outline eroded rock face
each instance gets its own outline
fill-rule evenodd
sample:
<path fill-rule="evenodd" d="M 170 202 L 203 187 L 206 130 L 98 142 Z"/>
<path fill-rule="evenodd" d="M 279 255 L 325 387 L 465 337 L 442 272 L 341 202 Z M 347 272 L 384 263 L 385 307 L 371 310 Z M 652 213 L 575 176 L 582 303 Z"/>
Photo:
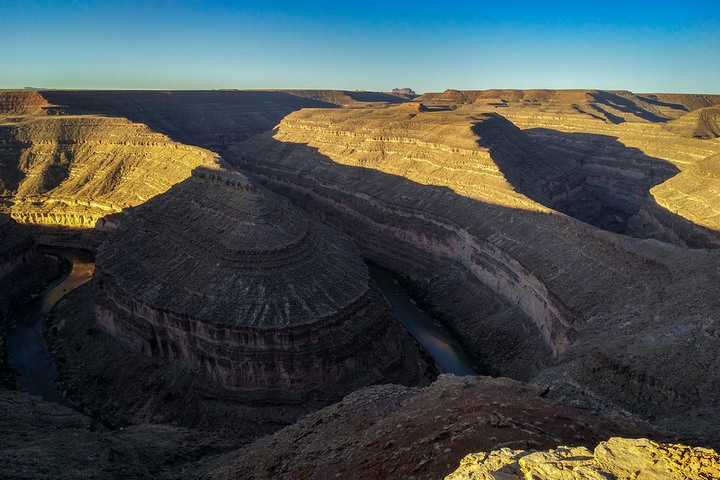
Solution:
<path fill-rule="evenodd" d="M 199 375 L 228 387 L 308 391 L 330 384 L 365 384 L 390 379 L 413 382 L 420 379 L 416 348 L 405 332 L 400 329 L 370 282 L 367 269 L 352 241 L 311 219 L 286 200 L 259 189 L 241 175 L 214 164 L 195 169 L 191 177 L 124 215 L 118 227 L 99 249 L 97 278 L 102 294 L 96 305 L 97 322 L 109 333 L 147 355 L 169 359 L 182 359 Z"/>
<path fill-rule="evenodd" d="M 532 478 L 540 480 L 587 479 L 622 478 L 684 480 L 689 478 L 706 479 L 718 478 L 720 474 L 720 457 L 714 450 L 674 444 L 659 444 L 646 439 L 628 439 L 615 437 L 600 443 L 592 452 L 584 447 L 561 447 L 548 451 L 519 451 L 506 448 L 486 453 L 471 454 L 463 459 L 458 469 L 446 477 L 447 480 L 494 479 L 500 477 L 507 480 Z"/>
<path fill-rule="evenodd" d="M 175 143 L 165 136 L 150 131 L 145 125 L 133 123 L 125 119 L 86 116 L 74 117 L 47 117 L 29 116 L 18 122 L 0 122 L 0 194 L 11 202 L 2 208 L 19 222 L 87 229 L 95 227 L 100 219 L 128 207 L 137 205 L 167 190 L 174 184 L 189 176 L 191 170 L 213 154 L 208 151 Z"/>
<path fill-rule="evenodd" d="M 481 146 L 498 132 L 492 116 L 474 108 L 406 114 L 395 111 L 301 111 L 288 116 L 274 133 L 256 137 L 236 147 L 234 161 L 240 168 L 354 238 L 369 257 L 419 281 L 467 343 L 481 345 L 491 363 L 508 375 L 529 379 L 552 362 L 559 365 L 543 374 L 544 381 L 590 392 L 586 399 L 592 403 L 600 399 L 676 425 L 688 432 L 714 435 L 696 413 L 715 410 L 708 401 L 720 388 L 720 379 L 704 375 L 717 361 L 718 339 L 706 332 L 717 311 L 720 285 L 717 278 L 718 250 L 689 250 L 654 241 L 634 239 L 593 228 L 543 205 L 518 192 L 493 157 L 494 140 Z M 663 160 L 655 154 L 648 161 L 639 147 L 626 148 L 617 143 L 612 147 L 638 162 L 626 167 L 628 177 Z M 644 130 L 626 130 L 627 143 L 645 146 L 651 142 L 640 133 L 665 131 L 658 125 L 638 123 Z M 639 184 L 620 181 L 606 189 L 618 201 L 632 197 Z M 603 153 L 591 150 L 593 161 L 587 167 L 587 176 L 598 176 L 622 165 L 602 167 Z M 526 148 L 510 134 L 504 147 L 508 155 Z M 574 148 L 607 147 L 607 138 L 593 143 L 589 134 Z M 530 142 L 541 141 L 537 132 L 516 132 Z M 535 355 L 531 361 L 519 362 L 529 347 Z M 600 353 L 611 361 L 597 364 L 594 353 Z M 532 119 L 548 118 L 547 111 L 524 121 L 528 125 Z M 611 125 L 589 117 L 588 124 Z M 712 193 L 711 182 L 698 188 Z M 514 112 L 530 115 L 530 107 Z M 503 350 L 492 345 L 502 338 Z M 688 167 L 675 178 L 688 174 Z"/>
<path fill-rule="evenodd" d="M 38 114 L 43 114 L 50 105 L 48 101 L 37 91 L 19 90 L 14 90 L 10 91 L 0 91 L 0 115 L 15 115 Z"/>

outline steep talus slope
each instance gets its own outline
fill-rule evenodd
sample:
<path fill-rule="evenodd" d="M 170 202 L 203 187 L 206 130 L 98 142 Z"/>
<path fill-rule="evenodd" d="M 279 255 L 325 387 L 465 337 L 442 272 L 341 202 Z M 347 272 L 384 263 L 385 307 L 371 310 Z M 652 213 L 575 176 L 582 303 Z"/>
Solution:
<path fill-rule="evenodd" d="M 410 276 L 427 288 L 440 311 L 451 312 L 454 324 L 470 341 L 483 346 L 492 343 L 492 331 L 502 332 L 505 349 L 512 349 L 513 339 L 505 336 L 508 323 L 519 343 L 539 333 L 560 366 L 545 380 L 579 387 L 642 414 L 668 418 L 691 413 L 674 410 L 672 405 L 691 405 L 691 410 L 710 408 L 720 384 L 718 377 L 703 378 L 717 360 L 718 340 L 711 332 L 718 299 L 717 268 L 720 252 L 707 250 L 690 251 L 655 242 L 635 240 L 600 231 L 553 211 L 516 192 L 482 144 L 482 123 L 495 119 L 461 111 L 429 112 L 415 115 L 386 111 L 301 111 L 286 117 L 276 132 L 255 138 L 235 148 L 235 164 L 353 237 L 370 257 Z M 493 312 L 477 308 L 474 298 L 458 298 L 443 287 L 452 283 L 448 278 L 465 285 L 480 283 L 496 294 Z M 507 374 L 522 375 L 522 370 L 510 355 L 494 358 L 492 346 L 489 360 Z M 550 360 L 541 354 L 525 371 L 535 372 Z M 676 369 L 678 358 L 685 358 L 686 370 Z M 489 291 L 472 287 L 480 295 L 493 298 Z M 638 405 L 637 394 L 648 400 Z M 525 318 L 536 326 L 528 329 Z M 515 350 L 516 359 L 525 353 Z"/>
<path fill-rule="evenodd" d="M 89 228 L 94 227 L 101 218 L 131 206 L 137 205 L 167 190 L 172 185 L 189 176 L 191 170 L 213 154 L 198 148 L 178 144 L 163 135 L 151 132 L 145 125 L 133 123 L 125 119 L 85 116 L 45 117 L 29 116 L 18 122 L 0 123 L 1 173 L 2 198 L 11 204 L 3 208 L 19 222 Z"/>

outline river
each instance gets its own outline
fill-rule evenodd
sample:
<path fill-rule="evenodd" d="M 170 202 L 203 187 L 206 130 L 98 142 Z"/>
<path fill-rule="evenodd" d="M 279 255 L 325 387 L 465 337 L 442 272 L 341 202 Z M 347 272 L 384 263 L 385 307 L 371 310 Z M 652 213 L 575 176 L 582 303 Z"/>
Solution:
<path fill-rule="evenodd" d="M 18 372 L 21 388 L 33 395 L 40 395 L 44 400 L 68 405 L 56 387 L 56 368 L 48 353 L 47 346 L 43 333 L 45 317 L 53 306 L 67 293 L 89 281 L 92 277 L 95 265 L 91 255 L 82 252 L 45 246 L 43 252 L 61 256 L 72 263 L 72 269 L 69 274 L 43 293 L 14 308 L 11 314 L 11 325 L 8 332 L 7 343 L 9 361 Z M 370 273 L 400 321 L 433 358 L 440 371 L 457 375 L 476 375 L 471 362 L 458 343 L 443 326 L 427 313 L 418 307 L 389 271 L 374 265 L 370 265 Z"/>
<path fill-rule="evenodd" d="M 11 322 L 7 337 L 8 359 L 19 374 L 20 387 L 31 394 L 40 396 L 45 400 L 67 405 L 62 395 L 56 388 L 56 366 L 49 356 L 43 330 L 44 319 L 52 307 L 67 293 L 89 281 L 92 277 L 94 270 L 94 262 L 91 255 L 76 251 L 52 247 L 42 247 L 43 252 L 61 256 L 72 263 L 72 269 L 66 277 L 57 281 L 52 287 L 25 303 L 14 308 L 11 313 Z"/>
<path fill-rule="evenodd" d="M 451 373 L 459 376 L 470 375 L 477 375 L 470 360 L 459 344 L 451 335 L 446 328 L 426 312 L 419 308 L 393 276 L 391 272 L 370 263 L 369 268 L 371 277 L 377 284 L 402 324 L 434 359 L 438 368 L 444 373 Z"/>

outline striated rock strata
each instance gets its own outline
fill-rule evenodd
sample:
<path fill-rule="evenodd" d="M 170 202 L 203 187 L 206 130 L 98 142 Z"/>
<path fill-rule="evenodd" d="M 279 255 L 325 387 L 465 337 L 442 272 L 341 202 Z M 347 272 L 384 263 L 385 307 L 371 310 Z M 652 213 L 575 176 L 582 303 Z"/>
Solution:
<path fill-rule="evenodd" d="M 167 190 L 172 185 L 189 176 L 191 170 L 213 154 L 205 150 L 178 144 L 164 136 L 150 131 L 146 126 L 123 119 L 84 116 L 76 117 L 47 117 L 29 116 L 18 122 L 0 122 L 0 195 L 7 204 L 2 208 L 19 222 L 26 223 L 88 229 L 96 226 L 103 217 L 141 203 Z"/>
<path fill-rule="evenodd" d="M 233 161 L 242 169 L 354 238 L 370 258 L 413 278 L 428 291 L 435 305 L 467 342 L 488 352 L 488 360 L 505 374 L 529 379 L 554 362 L 559 366 L 546 370 L 542 377 L 551 384 L 585 392 L 585 401 L 619 406 L 672 423 L 690 434 L 716 436 L 699 417 L 715 410 L 710 399 L 720 392 L 720 377 L 705 374 L 717 361 L 718 339 L 707 331 L 719 306 L 720 288 L 717 275 L 719 250 L 689 250 L 650 240 L 638 240 L 602 231 L 560 213 L 520 193 L 497 160 L 497 125 L 508 157 L 515 153 L 522 155 L 527 132 L 510 132 L 497 117 L 471 109 L 407 114 L 389 109 L 356 111 L 305 110 L 287 116 L 274 132 L 259 136 L 235 147 Z M 586 172 L 596 171 L 595 189 L 608 191 L 603 201 L 622 201 L 653 184 L 603 181 L 602 155 L 593 152 L 597 163 Z M 625 153 L 637 161 L 637 172 L 662 164 L 661 157 L 648 158 L 639 148 Z M 596 351 L 613 360 L 603 365 L 594 361 Z M 605 148 L 607 138 L 596 143 Z M 709 182 L 701 187 L 713 192 Z M 623 153 L 622 144 L 612 148 Z M 678 361 L 688 368 L 677 369 Z"/>
<path fill-rule="evenodd" d="M 351 240 L 314 221 L 281 198 L 257 188 L 244 177 L 216 165 L 207 164 L 194 170 L 191 177 L 127 213 L 97 252 L 97 280 L 101 295 L 95 306 L 97 321 L 107 332 L 150 357 L 183 360 L 196 374 L 227 387 L 281 391 L 310 391 L 333 385 L 343 390 L 354 386 L 388 380 L 419 382 L 421 374 L 415 345 L 392 317 L 376 289 L 371 286 L 367 269 Z"/>

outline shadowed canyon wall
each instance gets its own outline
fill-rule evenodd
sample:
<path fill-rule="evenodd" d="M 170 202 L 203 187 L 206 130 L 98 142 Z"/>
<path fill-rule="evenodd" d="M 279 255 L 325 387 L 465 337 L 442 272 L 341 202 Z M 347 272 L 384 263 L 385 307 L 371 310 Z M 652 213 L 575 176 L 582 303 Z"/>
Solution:
<path fill-rule="evenodd" d="M 139 354 L 170 364 L 181 362 L 210 388 L 235 402 L 269 402 L 267 409 L 282 410 L 284 401 L 293 406 L 290 413 L 277 414 L 285 420 L 302 412 L 301 399 L 309 405 L 331 401 L 355 388 L 374 383 L 392 381 L 408 384 L 425 384 L 431 369 L 410 336 L 401 328 L 373 284 L 356 246 L 348 239 L 305 215 L 301 210 L 231 170 L 213 152 L 175 142 L 141 124 L 122 118 L 67 114 L 56 106 L 45 106 L 44 115 L 26 115 L 27 108 L 15 106 L 0 126 L 3 143 L 2 169 L 4 209 L 20 221 L 33 226 L 38 235 L 55 234 L 54 242 L 97 250 L 96 279 L 84 290 L 93 291 L 95 318 L 103 330 Z M 119 105 L 133 110 L 155 94 L 145 92 L 121 98 Z M 260 98 L 287 98 L 318 105 L 316 100 L 278 92 Z M 172 121 L 190 114 L 181 102 Z M 119 377 L 116 382 L 131 387 L 132 379 Z M 86 91 L 81 97 L 85 102 L 97 98 Z M 244 91 L 243 102 L 259 96 Z M 266 109 L 271 118 L 279 113 Z M 87 237 L 72 236 L 79 230 Z M 91 368 L 90 378 L 99 373 Z"/>
<path fill-rule="evenodd" d="M 47 110 L 52 113 L 101 114 L 128 118 L 135 122 L 146 124 L 155 131 L 163 133 L 179 142 L 197 145 L 221 153 L 227 146 L 247 139 L 254 135 L 271 129 L 291 112 L 304 108 L 336 108 L 342 106 L 360 107 L 373 104 L 398 103 L 407 100 L 408 96 L 370 92 L 356 92 L 332 90 L 244 91 L 223 90 L 219 91 L 42 91 L 42 97 L 55 106 Z"/>
<path fill-rule="evenodd" d="M 547 376 L 551 383 L 570 373 L 573 381 L 590 391 L 596 390 L 608 401 L 630 406 L 638 388 L 653 400 L 639 408 L 645 414 L 672 415 L 665 406 L 689 403 L 707 405 L 707 397 L 720 386 L 713 378 L 704 393 L 681 398 L 674 393 L 686 391 L 713 358 L 695 347 L 678 342 L 678 320 L 709 350 L 717 349 L 717 339 L 704 333 L 717 307 L 717 251 L 689 251 L 656 242 L 636 240 L 601 231 L 549 209 L 516 191 L 483 143 L 484 122 L 490 122 L 487 132 L 493 132 L 498 118 L 461 111 L 432 111 L 415 115 L 390 111 L 299 111 L 285 118 L 276 132 L 265 134 L 235 147 L 233 161 L 240 168 L 353 237 L 371 258 L 397 269 L 428 286 L 448 284 L 447 276 L 472 278 L 503 299 L 491 316 L 514 306 L 525 315 L 495 316 L 492 323 L 481 317 L 472 298 L 452 300 L 452 294 L 437 287 L 433 297 L 441 310 L 451 311 L 467 337 L 474 324 L 489 325 L 484 335 L 511 323 L 519 345 L 539 331 L 547 347 L 564 367 L 549 371 L 563 372 L 559 377 Z M 670 354 L 699 365 L 679 373 L 674 364 L 652 360 Z M 651 169 L 664 163 L 631 149 L 624 155 Z M 513 359 L 491 356 L 489 360 L 507 374 L 518 375 Z M 622 378 L 624 370 L 633 380 L 614 392 L 602 386 L 607 378 Z M 587 376 L 595 362 L 592 351 L 614 360 Z M 607 195 L 622 199 L 628 189 L 618 188 Z M 554 361 L 542 357 L 542 348 L 536 348 L 538 362 L 546 365 Z M 513 129 L 504 148 L 524 148 L 513 146 Z M 631 345 L 630 337 L 644 338 L 639 346 Z M 474 336 L 468 341 L 483 344 L 491 342 Z M 522 327 L 529 317 L 536 329 Z M 584 373 L 575 369 L 587 364 Z M 523 353 L 509 346 L 516 356 Z"/>

